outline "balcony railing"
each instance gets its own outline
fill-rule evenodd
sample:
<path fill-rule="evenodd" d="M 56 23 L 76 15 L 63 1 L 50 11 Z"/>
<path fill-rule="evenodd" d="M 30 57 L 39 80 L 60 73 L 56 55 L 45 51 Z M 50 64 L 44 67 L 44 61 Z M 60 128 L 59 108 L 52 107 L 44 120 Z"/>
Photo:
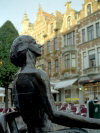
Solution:
<path fill-rule="evenodd" d="M 63 79 L 76 76 L 78 75 L 77 72 L 77 68 L 66 68 L 68 69 L 64 69 L 61 74 L 60 77 L 60 79 Z"/>
<path fill-rule="evenodd" d="M 88 74 L 86 75 L 90 74 L 94 74 L 100 72 L 100 66 L 98 67 L 94 67 L 88 68 L 83 70 L 83 74 Z"/>
<path fill-rule="evenodd" d="M 69 51 L 76 50 L 76 46 L 74 45 L 65 45 L 62 49 L 62 53 L 66 53 L 64 52 Z"/>

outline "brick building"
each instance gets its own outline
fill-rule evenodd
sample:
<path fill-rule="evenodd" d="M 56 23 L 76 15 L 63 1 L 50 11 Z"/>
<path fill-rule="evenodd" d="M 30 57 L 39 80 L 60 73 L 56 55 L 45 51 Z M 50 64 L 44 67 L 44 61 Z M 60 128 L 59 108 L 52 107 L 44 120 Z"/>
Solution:
<path fill-rule="evenodd" d="M 99 97 L 100 93 L 100 42 L 99 44 L 100 38 L 100 4 L 99 0 L 84 0 L 84 4 L 82 5 L 82 9 L 79 11 L 74 10 L 71 6 L 71 2 L 67 2 L 65 6 L 66 6 L 66 10 L 64 14 L 62 14 L 58 11 L 56 11 L 56 15 L 51 14 L 44 12 L 40 6 L 39 7 L 36 20 L 34 24 L 30 24 L 28 18 L 26 14 L 24 15 L 23 24 L 23 30 L 21 34 L 25 34 L 32 35 L 42 46 L 42 56 L 38 58 L 37 65 L 37 66 L 45 71 L 46 71 L 49 76 L 52 88 L 58 90 L 59 93 L 54 94 L 55 100 L 57 101 L 66 102 L 64 101 L 70 102 L 79 103 L 81 104 L 85 102 L 87 98 L 92 99 Z"/>

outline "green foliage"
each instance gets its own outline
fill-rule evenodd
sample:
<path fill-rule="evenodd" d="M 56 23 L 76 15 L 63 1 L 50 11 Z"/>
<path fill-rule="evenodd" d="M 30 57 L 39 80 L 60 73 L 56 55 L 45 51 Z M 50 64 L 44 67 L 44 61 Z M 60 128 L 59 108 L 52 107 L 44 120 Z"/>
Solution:
<path fill-rule="evenodd" d="M 11 45 L 14 39 L 18 36 L 18 32 L 17 31 L 13 25 L 10 21 L 8 21 L 4 23 L 2 27 L 0 27 L 0 63 L 1 61 L 0 66 L 0 86 L 5 87 L 7 88 L 10 83 L 13 79 L 14 74 L 16 73 L 17 69 L 14 65 L 11 64 L 9 56 L 10 50 Z"/>

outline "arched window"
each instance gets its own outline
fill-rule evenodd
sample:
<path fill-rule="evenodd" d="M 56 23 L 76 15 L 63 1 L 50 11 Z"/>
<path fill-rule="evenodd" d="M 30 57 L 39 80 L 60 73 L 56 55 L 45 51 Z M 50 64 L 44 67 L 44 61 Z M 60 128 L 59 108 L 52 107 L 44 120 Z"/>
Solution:
<path fill-rule="evenodd" d="M 70 27 L 71 19 L 70 15 L 67 19 L 67 26 Z"/>
<path fill-rule="evenodd" d="M 91 4 L 88 4 L 87 7 L 87 15 L 90 15 L 91 13 Z"/>

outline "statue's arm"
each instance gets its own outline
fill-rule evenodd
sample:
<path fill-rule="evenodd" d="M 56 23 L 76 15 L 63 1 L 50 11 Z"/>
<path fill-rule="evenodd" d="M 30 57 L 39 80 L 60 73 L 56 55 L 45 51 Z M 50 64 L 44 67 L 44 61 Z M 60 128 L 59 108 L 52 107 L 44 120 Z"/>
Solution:
<path fill-rule="evenodd" d="M 87 118 L 81 116 L 73 115 L 68 113 L 62 112 L 60 112 L 54 109 L 52 105 L 51 94 L 50 89 L 50 85 L 49 81 L 45 80 L 45 82 L 41 77 L 39 80 L 41 88 L 40 86 L 40 92 L 43 102 L 45 110 L 49 117 L 50 120 L 51 118 L 51 121 L 57 124 L 58 124 L 69 127 L 87 128 L 96 129 L 100 129 L 100 121 L 99 119 Z M 48 93 L 49 91 L 49 95 Z M 46 83 L 47 82 L 49 83 Z"/>

